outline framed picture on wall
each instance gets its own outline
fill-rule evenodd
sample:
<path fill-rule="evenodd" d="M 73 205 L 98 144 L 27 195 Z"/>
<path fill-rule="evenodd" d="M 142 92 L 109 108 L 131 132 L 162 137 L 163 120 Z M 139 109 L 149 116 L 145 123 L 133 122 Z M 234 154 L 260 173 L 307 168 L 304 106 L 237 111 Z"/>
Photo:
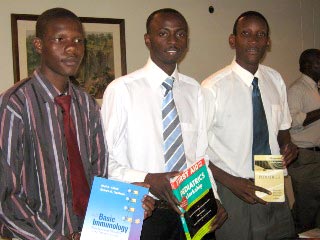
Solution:
<path fill-rule="evenodd" d="M 110 82 L 116 78 L 126 74 L 126 58 L 125 35 L 125 24 L 124 19 L 98 18 L 85 17 L 79 17 L 83 24 L 86 38 L 85 45 L 86 49 L 84 58 L 76 78 L 77 83 L 93 96 L 97 99 L 101 99 L 105 89 Z M 12 41 L 13 55 L 14 81 L 16 82 L 29 76 L 39 64 L 40 58 L 33 48 L 33 39 L 35 36 L 35 26 L 38 15 L 22 14 L 11 14 Z"/>

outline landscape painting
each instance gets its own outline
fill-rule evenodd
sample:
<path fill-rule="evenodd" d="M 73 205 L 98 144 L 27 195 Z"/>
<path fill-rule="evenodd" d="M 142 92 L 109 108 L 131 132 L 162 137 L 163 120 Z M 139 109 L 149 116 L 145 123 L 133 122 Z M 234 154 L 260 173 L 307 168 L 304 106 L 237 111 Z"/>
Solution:
<path fill-rule="evenodd" d="M 84 26 L 86 40 L 85 43 L 85 55 L 78 74 L 72 81 L 84 89 L 90 94 L 97 99 L 101 99 L 105 89 L 110 82 L 116 78 L 126 74 L 125 44 L 124 35 L 124 20 L 120 19 L 80 18 Z M 32 43 L 35 36 L 35 27 L 36 15 L 28 15 L 22 19 L 24 15 L 18 15 L 11 21 L 16 23 L 16 38 L 13 30 L 13 44 L 15 79 L 16 82 L 30 75 L 39 64 L 40 58 L 34 49 Z"/>

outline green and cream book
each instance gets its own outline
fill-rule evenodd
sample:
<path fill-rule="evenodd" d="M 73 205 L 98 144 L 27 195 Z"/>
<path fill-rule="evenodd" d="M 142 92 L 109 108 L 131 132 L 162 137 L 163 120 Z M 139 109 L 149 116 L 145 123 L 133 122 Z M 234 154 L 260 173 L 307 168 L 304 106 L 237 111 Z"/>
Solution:
<path fill-rule="evenodd" d="M 256 196 L 268 202 L 285 202 L 284 183 L 284 170 L 283 166 L 282 155 L 254 155 L 254 163 L 255 185 L 256 185 L 269 190 L 272 194 L 270 195 L 264 192 L 256 191 Z"/>
<path fill-rule="evenodd" d="M 210 232 L 212 223 L 215 219 L 217 211 L 217 206 L 211 183 L 205 160 L 201 159 L 174 178 L 170 180 L 174 195 L 182 204 L 178 207 L 184 214 L 180 216 L 186 237 L 187 240 L 199 240 L 209 232 Z"/>

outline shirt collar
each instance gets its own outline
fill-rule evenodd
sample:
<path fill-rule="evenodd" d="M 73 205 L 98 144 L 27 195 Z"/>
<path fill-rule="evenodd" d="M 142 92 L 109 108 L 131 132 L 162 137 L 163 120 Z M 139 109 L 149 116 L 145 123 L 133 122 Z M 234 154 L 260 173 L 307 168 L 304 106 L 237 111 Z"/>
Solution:
<path fill-rule="evenodd" d="M 165 79 L 169 77 L 169 75 L 167 74 L 153 62 L 151 58 L 149 56 L 149 58 L 146 65 L 145 66 L 147 76 L 147 80 L 152 88 L 159 88 L 159 86 L 161 86 Z M 176 67 L 174 71 L 171 75 L 175 79 L 174 83 L 174 87 L 179 81 L 179 76 L 177 66 L 176 64 Z"/>
<path fill-rule="evenodd" d="M 259 79 L 262 79 L 262 77 L 260 69 L 260 65 L 259 63 L 258 69 L 254 75 L 242 67 L 236 62 L 235 58 L 234 58 L 231 64 L 231 67 L 232 71 L 236 73 L 245 84 L 249 87 L 252 85 L 252 82 L 255 76 L 256 77 Z"/>
<path fill-rule="evenodd" d="M 60 95 L 63 94 L 71 95 L 72 99 L 73 98 L 75 97 L 72 90 L 71 82 L 69 80 L 68 88 L 67 92 L 63 93 L 62 93 L 48 80 L 47 79 L 40 71 L 38 67 L 34 72 L 33 75 L 34 77 L 37 81 L 39 85 L 42 89 L 43 90 L 39 92 L 41 93 L 44 92 L 47 94 L 43 94 L 46 101 L 49 101 L 49 99 L 53 102 L 55 97 Z"/>
<path fill-rule="evenodd" d="M 307 84 L 311 86 L 310 87 L 317 89 L 318 89 L 318 85 L 317 84 L 313 79 L 308 76 L 304 74 L 302 74 L 302 77 Z"/>

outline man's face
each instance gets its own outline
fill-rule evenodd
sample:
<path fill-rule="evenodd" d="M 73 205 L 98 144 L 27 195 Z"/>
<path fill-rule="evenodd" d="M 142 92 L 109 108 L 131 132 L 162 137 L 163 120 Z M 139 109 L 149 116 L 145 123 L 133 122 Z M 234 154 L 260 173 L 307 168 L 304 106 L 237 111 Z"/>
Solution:
<path fill-rule="evenodd" d="M 269 46 L 270 42 L 268 35 L 268 31 L 266 23 L 260 18 L 253 16 L 243 17 L 239 19 L 236 29 L 237 33 L 236 35 L 231 35 L 229 39 L 229 43 L 231 47 L 236 50 L 236 59 L 237 63 L 245 69 L 253 73 L 254 74 L 258 67 L 260 61 L 263 57 L 268 46 Z"/>
<path fill-rule="evenodd" d="M 41 54 L 41 71 L 50 81 L 56 81 L 68 79 L 69 76 L 74 76 L 78 70 L 84 54 L 84 35 L 81 23 L 73 19 L 67 18 L 60 18 L 52 20 L 47 23 L 45 33 L 42 39 L 36 38 L 34 41 L 34 45 L 38 53 Z"/>
<path fill-rule="evenodd" d="M 174 69 L 177 63 L 184 55 L 186 51 L 188 43 L 188 27 L 185 21 L 180 17 L 174 14 L 170 13 L 162 13 L 160 14 L 156 14 L 150 24 L 150 32 L 145 35 L 145 43 L 148 48 L 150 52 L 151 59 L 163 70 L 170 75 Z"/>

